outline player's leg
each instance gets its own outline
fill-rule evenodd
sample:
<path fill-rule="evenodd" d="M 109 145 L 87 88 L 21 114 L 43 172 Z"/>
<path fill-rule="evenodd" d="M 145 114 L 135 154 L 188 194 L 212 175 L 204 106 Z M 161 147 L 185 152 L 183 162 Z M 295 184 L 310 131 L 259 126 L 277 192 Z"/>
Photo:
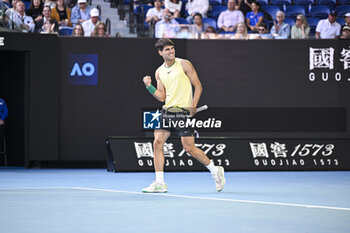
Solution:
<path fill-rule="evenodd" d="M 182 136 L 181 139 L 182 145 L 185 151 L 204 165 L 207 166 L 210 164 L 210 161 L 203 151 L 195 146 L 195 140 L 193 136 Z"/>
<path fill-rule="evenodd" d="M 154 140 L 153 144 L 154 150 L 154 164 L 155 172 L 163 172 L 164 170 L 164 154 L 163 147 L 166 141 L 170 135 L 171 134 L 170 131 L 164 130 L 155 130 L 154 133 Z"/>
<path fill-rule="evenodd" d="M 165 182 L 164 181 L 164 156 L 163 147 L 166 141 L 170 135 L 170 131 L 162 130 L 155 130 L 154 133 L 154 140 L 153 144 L 154 150 L 154 164 L 156 179 L 151 185 L 146 188 L 142 189 L 143 192 L 149 193 L 153 193 L 155 192 L 160 193 L 167 192 L 167 186 Z"/>
<path fill-rule="evenodd" d="M 193 136 L 182 136 L 181 139 L 182 144 L 185 151 L 204 165 L 209 169 L 215 181 L 217 191 L 221 191 L 223 188 L 225 184 L 224 170 L 223 167 L 214 165 L 213 161 L 210 161 L 209 159 L 203 151 L 195 146 L 195 140 Z"/>

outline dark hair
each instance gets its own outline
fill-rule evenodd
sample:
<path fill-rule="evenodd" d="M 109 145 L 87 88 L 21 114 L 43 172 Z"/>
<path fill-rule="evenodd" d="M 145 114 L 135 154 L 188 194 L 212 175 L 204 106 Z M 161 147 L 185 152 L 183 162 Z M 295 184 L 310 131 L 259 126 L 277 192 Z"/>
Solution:
<path fill-rule="evenodd" d="M 170 46 L 174 46 L 173 40 L 172 42 L 170 39 L 164 38 L 162 38 L 158 40 L 157 41 L 155 44 L 155 48 L 160 51 L 161 51 L 165 48 L 163 47 Z"/>
<path fill-rule="evenodd" d="M 196 17 L 194 16 L 199 16 L 202 20 L 202 16 L 201 13 L 195 13 L 193 16 L 194 19 Z"/>
<path fill-rule="evenodd" d="M 215 33 L 215 28 L 211 26 L 208 26 L 205 30 L 206 33 Z"/>
<path fill-rule="evenodd" d="M 42 0 L 40 0 L 39 9 L 40 9 L 40 13 L 42 13 L 42 11 L 44 4 Z M 34 2 L 33 4 L 34 0 L 31 0 L 30 7 L 29 9 L 35 9 L 34 4 Z"/>
<path fill-rule="evenodd" d="M 257 5 L 259 7 L 260 7 L 260 3 L 256 1 L 254 1 L 250 4 L 254 4 L 253 3 Z"/>
<path fill-rule="evenodd" d="M 258 27 L 265 27 L 263 28 L 267 29 L 267 25 L 266 24 L 262 22 Z"/>
<path fill-rule="evenodd" d="M 46 8 L 49 8 L 50 12 L 52 11 L 50 6 L 48 5 L 44 5 L 43 10 Z"/>

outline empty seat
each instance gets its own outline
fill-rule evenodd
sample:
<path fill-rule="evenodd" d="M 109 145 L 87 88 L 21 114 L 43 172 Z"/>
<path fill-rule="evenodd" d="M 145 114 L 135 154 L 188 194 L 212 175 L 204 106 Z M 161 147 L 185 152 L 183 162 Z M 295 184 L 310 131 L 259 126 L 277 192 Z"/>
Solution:
<path fill-rule="evenodd" d="M 292 5 L 291 4 L 291 0 L 271 0 L 271 5 L 274 5 L 282 7 L 284 9 L 288 6 Z"/>
<path fill-rule="evenodd" d="M 217 27 L 217 23 L 215 19 L 209 18 L 203 18 L 203 23 L 205 23 L 209 25 L 210 26 L 212 26 L 216 31 Z"/>
<path fill-rule="evenodd" d="M 316 4 L 319 5 L 325 5 L 329 6 L 330 10 L 334 10 L 335 9 L 336 1 L 337 0 L 316 0 Z"/>
<path fill-rule="evenodd" d="M 310 31 L 311 33 L 315 33 L 315 30 L 320 19 L 318 18 L 309 17 L 307 18 L 306 19 L 310 27 Z"/>
<path fill-rule="evenodd" d="M 285 18 L 284 22 L 290 25 L 291 28 L 295 23 L 295 20 L 292 18 Z"/>
<path fill-rule="evenodd" d="M 312 6 L 313 6 L 314 2 L 314 0 L 295 0 L 295 5 L 303 6 L 305 10 L 306 15 L 308 15 L 310 11 Z"/>
<path fill-rule="evenodd" d="M 263 11 L 264 11 L 268 14 L 270 15 L 273 20 L 276 20 L 276 15 L 277 11 L 278 11 L 282 10 L 279 8 L 281 7 L 275 6 L 267 5 L 269 6 L 263 6 L 261 7 Z"/>
<path fill-rule="evenodd" d="M 72 35 L 73 29 L 74 28 L 68 27 L 64 27 L 60 29 L 58 33 L 60 34 L 58 35 L 68 36 Z"/>
<path fill-rule="evenodd" d="M 327 18 L 330 12 L 330 10 L 328 6 L 324 5 L 316 5 L 311 8 L 310 15 L 312 17 L 322 19 Z"/>
<path fill-rule="evenodd" d="M 265 6 L 269 4 L 268 0 L 257 0 L 257 2 L 258 2 L 260 6 Z M 349 1 L 350 1 L 350 0 L 349 0 Z"/>
<path fill-rule="evenodd" d="M 209 4 L 212 5 L 221 5 L 222 4 L 221 0 L 209 0 Z"/>
<path fill-rule="evenodd" d="M 286 17 L 291 18 L 295 18 L 298 14 L 302 14 L 305 15 L 305 10 L 303 6 L 295 5 L 293 6 L 291 6 L 287 7 L 285 11 Z"/>
<path fill-rule="evenodd" d="M 350 0 L 339 0 L 339 3 L 342 5 L 350 5 Z"/>
<path fill-rule="evenodd" d="M 339 6 L 335 9 L 338 15 L 338 17 L 343 17 L 345 14 L 350 12 L 350 5 L 341 5 Z"/>
<path fill-rule="evenodd" d="M 345 23 L 345 19 L 343 17 L 339 17 L 336 19 L 336 23 L 337 21 L 342 27 Z"/>
<path fill-rule="evenodd" d="M 180 24 L 189 24 L 187 20 L 183 18 L 175 18 L 176 21 Z"/>
<path fill-rule="evenodd" d="M 210 16 L 212 18 L 217 19 L 219 17 L 220 13 L 226 10 L 227 10 L 227 6 L 218 6 L 214 5 L 214 7 L 213 5 L 211 11 L 208 12 L 208 16 Z"/>

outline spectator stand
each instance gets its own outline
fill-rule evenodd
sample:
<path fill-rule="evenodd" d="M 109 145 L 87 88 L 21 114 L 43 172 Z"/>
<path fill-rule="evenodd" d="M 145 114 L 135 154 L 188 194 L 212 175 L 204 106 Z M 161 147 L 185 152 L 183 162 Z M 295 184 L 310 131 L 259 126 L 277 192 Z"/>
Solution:
<path fill-rule="evenodd" d="M 310 12 L 309 15 L 314 18 L 323 19 L 327 18 L 330 12 L 330 10 L 328 6 L 324 5 L 317 5 L 312 7 Z"/>
<path fill-rule="evenodd" d="M 257 0 L 258 4 L 259 2 L 260 7 L 264 6 L 269 5 L 269 4 L 268 0 Z"/>
<path fill-rule="evenodd" d="M 328 6 L 330 10 L 334 10 L 336 5 L 336 0 L 316 0 L 316 5 L 321 5 Z"/>
<path fill-rule="evenodd" d="M 285 18 L 284 22 L 290 25 L 290 27 L 294 26 L 295 22 L 295 19 L 293 18 Z"/>
<path fill-rule="evenodd" d="M 291 0 L 271 0 L 271 5 L 277 6 L 284 11 L 287 10 L 285 9 L 291 5 Z"/>
<path fill-rule="evenodd" d="M 314 33 L 314 29 L 320 19 L 327 18 L 331 9 L 336 9 L 338 16 L 338 21 L 343 25 L 344 19 L 342 18 L 345 13 L 350 12 L 350 0 L 257 0 L 260 5 L 260 9 L 264 14 L 264 21 L 267 25 L 268 29 L 273 25 L 273 20 L 276 20 L 276 14 L 278 10 L 283 11 L 286 15 L 285 22 L 292 26 L 294 25 L 296 16 L 299 14 L 304 14 L 310 25 L 310 34 Z M 140 0 L 136 3 L 141 5 L 134 8 L 134 1 L 130 0 L 105 0 L 110 2 L 112 7 L 118 6 L 118 13 L 121 19 L 128 19 L 128 27 L 130 27 L 130 32 L 134 33 L 136 27 L 137 36 L 142 37 L 147 36 L 154 37 L 154 29 L 152 33 L 152 25 L 145 24 L 145 16 L 149 6 L 145 4 L 140 4 L 144 0 Z M 209 0 L 209 5 L 208 18 L 204 18 L 202 21 L 217 29 L 217 21 L 219 14 L 227 9 L 227 0 Z M 182 19 L 177 19 L 180 23 L 185 21 L 185 18 L 188 14 L 185 7 L 188 0 L 182 0 L 182 9 L 181 11 Z"/>
<path fill-rule="evenodd" d="M 350 0 L 339 0 L 340 5 L 350 5 Z"/>
<path fill-rule="evenodd" d="M 134 11 L 134 21 L 136 25 L 136 32 L 138 36 L 139 37 L 143 37 L 147 36 L 152 37 L 154 36 L 154 25 L 150 25 L 146 22 L 145 22 L 147 11 L 153 7 L 146 4 L 141 4 L 137 6 Z"/>
<path fill-rule="evenodd" d="M 295 5 L 291 6 L 288 6 L 285 11 L 286 18 L 293 18 L 295 19 L 297 15 L 302 14 L 302 15 L 306 15 L 305 12 L 305 10 L 303 6 Z"/>
<path fill-rule="evenodd" d="M 214 5 L 210 7 L 212 8 L 210 9 L 209 9 L 208 13 L 208 17 L 212 18 L 217 21 L 218 17 L 219 17 L 220 13 L 226 10 L 227 10 L 227 6 L 219 5 Z"/>
<path fill-rule="evenodd" d="M 338 15 L 338 17 L 344 17 L 345 14 L 350 12 L 350 5 L 341 5 L 337 7 L 335 8 L 337 9 L 335 9 Z"/>
<path fill-rule="evenodd" d="M 316 28 L 319 21 L 319 18 L 310 17 L 306 18 L 306 19 L 309 25 L 310 29 L 310 35 L 314 35 L 315 33 Z"/>
<path fill-rule="evenodd" d="M 294 4 L 295 2 L 295 6 L 296 5 L 304 7 L 306 15 L 304 16 L 308 16 L 312 7 L 314 4 L 314 0 L 295 0 Z"/>
<path fill-rule="evenodd" d="M 215 19 L 211 18 L 203 18 L 203 24 L 207 24 L 212 27 L 216 30 L 217 30 L 217 21 Z"/>
<path fill-rule="evenodd" d="M 336 23 L 337 21 L 342 27 L 345 23 L 345 21 L 344 17 L 339 17 L 336 19 Z"/>
<path fill-rule="evenodd" d="M 73 32 L 73 28 L 71 27 L 61 27 L 58 32 L 58 35 L 61 36 L 71 36 Z"/>
<path fill-rule="evenodd" d="M 107 17 L 105 23 L 107 30 L 107 34 L 110 35 L 111 35 L 111 20 L 108 18 Z"/>

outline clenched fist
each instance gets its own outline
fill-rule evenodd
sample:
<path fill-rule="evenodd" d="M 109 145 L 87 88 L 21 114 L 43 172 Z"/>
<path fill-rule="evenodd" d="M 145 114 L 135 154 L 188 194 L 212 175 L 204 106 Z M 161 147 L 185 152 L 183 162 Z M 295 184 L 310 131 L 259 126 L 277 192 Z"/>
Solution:
<path fill-rule="evenodd" d="M 149 76 L 145 76 L 143 79 L 143 81 L 146 87 L 149 87 L 150 86 L 152 81 L 151 82 L 151 77 Z"/>

